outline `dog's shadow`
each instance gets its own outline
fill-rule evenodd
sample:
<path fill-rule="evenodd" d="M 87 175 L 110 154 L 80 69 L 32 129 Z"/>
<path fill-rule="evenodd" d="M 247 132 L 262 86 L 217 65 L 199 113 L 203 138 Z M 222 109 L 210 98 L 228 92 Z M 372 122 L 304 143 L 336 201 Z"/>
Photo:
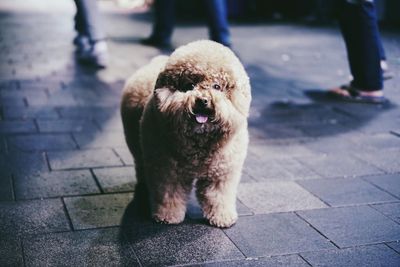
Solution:
<path fill-rule="evenodd" d="M 148 197 L 145 186 L 138 184 L 135 191 L 133 200 L 128 204 L 122 217 L 118 235 L 120 254 L 122 262 L 127 264 L 131 262 L 129 258 L 125 257 L 127 248 L 130 247 L 137 260 L 144 265 L 159 266 L 187 263 L 198 260 L 200 261 L 204 260 L 205 255 L 218 256 L 232 253 L 231 248 L 225 248 L 224 244 L 228 243 L 221 229 L 209 225 L 205 219 L 199 213 L 199 208 L 197 204 L 192 203 L 192 198 L 189 200 L 187 213 L 184 221 L 177 225 L 169 225 L 157 223 L 151 219 Z M 191 255 L 193 247 L 198 248 L 198 255 Z"/>
<path fill-rule="evenodd" d="M 120 235 L 122 236 L 129 237 L 132 233 L 132 229 L 139 226 L 144 226 L 148 227 L 151 226 L 157 231 L 152 233 L 154 235 L 158 234 L 172 225 L 163 224 L 157 223 L 151 218 L 149 201 L 148 192 L 146 187 L 143 183 L 138 183 L 135 187 L 134 193 L 134 197 L 125 209 L 120 223 Z M 206 220 L 202 217 L 201 210 L 197 202 L 192 194 L 187 204 L 187 210 L 185 219 L 183 224 L 192 224 L 194 223 L 199 224 L 208 225 Z"/>
<path fill-rule="evenodd" d="M 138 182 L 135 187 L 133 200 L 126 207 L 122 217 L 120 225 L 122 234 L 128 233 L 132 226 L 140 224 L 151 224 L 160 226 L 164 226 L 168 227 L 168 225 L 163 224 L 155 223 L 151 217 L 148 193 L 146 186 Z M 196 223 L 200 224 L 209 225 L 205 219 L 202 215 L 201 209 L 194 195 L 193 191 L 189 198 L 187 205 L 187 209 L 185 219 L 183 223 Z"/>

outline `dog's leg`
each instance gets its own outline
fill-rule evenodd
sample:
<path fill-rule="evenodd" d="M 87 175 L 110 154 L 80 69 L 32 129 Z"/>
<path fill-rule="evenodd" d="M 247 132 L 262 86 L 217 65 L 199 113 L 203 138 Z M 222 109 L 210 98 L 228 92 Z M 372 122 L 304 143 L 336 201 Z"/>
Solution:
<path fill-rule="evenodd" d="M 236 210 L 236 198 L 237 188 L 240 178 L 240 172 L 237 172 L 229 176 L 215 178 L 201 179 L 197 181 L 197 189 L 196 191 L 198 199 L 203 210 L 204 216 L 208 219 L 210 224 L 215 226 L 224 228 L 232 226 L 236 221 L 238 217 Z"/>
<path fill-rule="evenodd" d="M 162 188 L 158 184 L 158 188 L 153 186 L 149 187 L 150 191 L 150 195 L 152 207 L 152 216 L 157 222 L 169 224 L 177 224 L 183 221 L 185 216 L 186 208 L 186 204 L 189 194 L 191 190 L 191 184 L 187 184 L 178 182 L 170 183 L 163 181 Z"/>

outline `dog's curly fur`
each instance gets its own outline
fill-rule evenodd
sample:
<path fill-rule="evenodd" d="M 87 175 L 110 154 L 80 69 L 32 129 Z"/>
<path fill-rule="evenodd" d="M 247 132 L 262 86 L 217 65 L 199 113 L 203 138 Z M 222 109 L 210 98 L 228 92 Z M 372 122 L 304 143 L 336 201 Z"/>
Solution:
<path fill-rule="evenodd" d="M 187 198 L 196 180 L 196 193 L 204 214 L 211 224 L 220 227 L 229 227 L 237 221 L 236 202 L 236 194 L 244 160 L 247 152 L 248 140 L 247 120 L 251 98 L 251 93 L 249 79 L 241 63 L 231 50 L 215 42 L 203 40 L 190 43 L 175 50 L 170 57 L 158 56 L 147 65 L 138 70 L 125 84 L 121 106 L 121 112 L 127 144 L 135 159 L 137 178 L 139 183 L 145 183 L 149 193 L 152 216 L 158 222 L 174 224 L 182 222 L 185 215 Z"/>

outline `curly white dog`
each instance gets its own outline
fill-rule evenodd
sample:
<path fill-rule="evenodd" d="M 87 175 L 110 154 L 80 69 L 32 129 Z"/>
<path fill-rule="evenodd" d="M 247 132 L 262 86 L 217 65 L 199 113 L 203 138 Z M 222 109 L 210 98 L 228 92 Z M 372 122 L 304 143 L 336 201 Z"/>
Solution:
<path fill-rule="evenodd" d="M 158 56 L 147 65 L 138 70 L 126 83 L 123 93 L 121 110 L 126 140 L 135 160 L 138 183 L 145 183 L 149 193 L 152 217 L 158 222 L 177 224 L 184 220 L 187 199 L 195 180 L 196 186 L 196 193 L 204 214 L 210 224 L 219 227 L 230 227 L 237 221 L 236 202 L 236 195 L 248 144 L 247 118 L 249 113 L 251 94 L 249 79 L 241 63 L 231 50 L 213 41 L 200 40 L 183 46 L 172 53 L 170 57 Z"/>

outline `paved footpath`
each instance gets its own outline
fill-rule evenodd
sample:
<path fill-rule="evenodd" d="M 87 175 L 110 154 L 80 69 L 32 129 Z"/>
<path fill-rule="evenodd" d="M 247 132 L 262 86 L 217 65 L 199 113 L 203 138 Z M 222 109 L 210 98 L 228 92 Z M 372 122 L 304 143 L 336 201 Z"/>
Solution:
<path fill-rule="evenodd" d="M 177 226 L 158 225 L 135 213 L 140 203 L 132 203 L 135 181 L 133 162 L 124 141 L 118 106 L 123 82 L 130 74 L 161 51 L 139 45 L 137 40 L 150 32 L 151 24 L 146 15 L 106 13 L 104 20 L 109 39 L 111 62 L 109 68 L 97 72 L 81 67 L 75 62 L 73 44 L 73 1 L 59 0 L 60 9 L 52 0 L 49 5 L 32 5 L 33 1 L 5 1 L 0 6 L 0 266 L 164 266 L 168 265 L 229 266 L 400 266 L 400 67 L 400 33 L 383 32 L 389 63 L 396 77 L 386 83 L 386 94 L 392 101 L 391 107 L 316 101 L 304 96 L 307 89 L 324 89 L 347 82 L 349 74 L 343 42 L 336 27 L 312 27 L 296 24 L 238 24 L 232 26 L 234 49 L 239 54 L 251 77 L 253 97 L 250 123 L 251 141 L 237 200 L 240 217 L 235 227 L 223 230 L 208 226 L 202 217 L 195 199 L 190 200 L 186 222 Z M 189 27 L 178 26 L 174 35 L 175 46 L 207 36 L 207 28 L 200 23 Z"/>

